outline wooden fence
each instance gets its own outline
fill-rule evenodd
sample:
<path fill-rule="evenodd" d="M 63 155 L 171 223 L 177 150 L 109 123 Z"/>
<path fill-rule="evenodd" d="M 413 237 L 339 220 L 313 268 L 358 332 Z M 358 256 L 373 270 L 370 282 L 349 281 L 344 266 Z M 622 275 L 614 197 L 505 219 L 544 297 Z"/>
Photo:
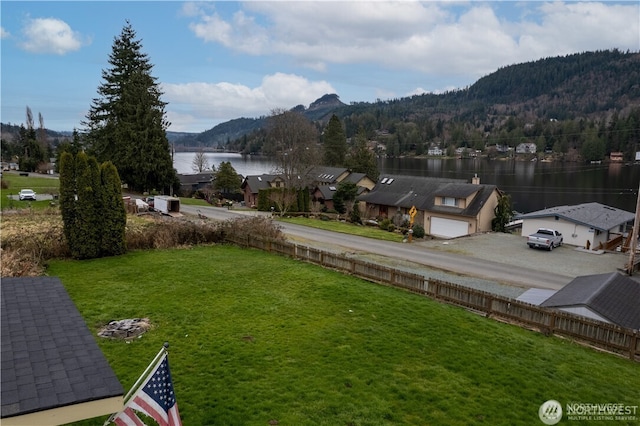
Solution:
<path fill-rule="evenodd" d="M 227 236 L 227 241 L 240 246 L 261 249 L 348 273 L 370 281 L 402 288 L 442 302 L 459 306 L 498 320 L 515 324 L 550 335 L 556 335 L 565 337 L 625 356 L 634 361 L 640 361 L 640 336 L 638 331 L 564 312 L 541 307 L 491 293 L 439 280 L 431 279 L 425 276 L 346 257 L 342 255 L 284 241 L 276 241 L 250 236 Z"/>

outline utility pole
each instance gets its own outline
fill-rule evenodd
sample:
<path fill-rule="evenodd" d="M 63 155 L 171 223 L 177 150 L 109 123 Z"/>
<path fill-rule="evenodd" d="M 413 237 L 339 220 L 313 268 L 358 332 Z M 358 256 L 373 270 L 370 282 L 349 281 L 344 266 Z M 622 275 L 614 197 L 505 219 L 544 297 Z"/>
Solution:
<path fill-rule="evenodd" d="M 637 246 L 638 233 L 640 222 L 640 183 L 638 189 L 636 209 L 631 241 L 630 243 L 628 267 L 627 272 L 629 276 L 633 275 L 634 270 L 635 254 Z"/>

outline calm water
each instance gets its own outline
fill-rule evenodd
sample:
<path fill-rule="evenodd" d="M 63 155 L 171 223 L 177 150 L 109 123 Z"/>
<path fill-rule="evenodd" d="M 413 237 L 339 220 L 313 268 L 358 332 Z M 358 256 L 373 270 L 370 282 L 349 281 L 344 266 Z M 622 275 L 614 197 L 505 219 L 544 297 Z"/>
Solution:
<path fill-rule="evenodd" d="M 554 206 L 596 202 L 629 211 L 634 213 L 636 205 L 638 185 L 640 181 L 640 165 L 556 163 L 505 161 L 481 159 L 472 160 L 399 158 L 401 159 L 379 159 L 379 169 L 382 174 L 396 174 L 463 179 L 469 181 L 476 174 L 480 177 L 481 183 L 492 184 L 511 196 L 514 209 L 521 213 L 525 213 Z M 274 163 L 263 157 L 250 156 L 244 157 L 238 154 L 220 153 L 206 153 L 209 163 L 218 167 L 222 161 L 229 161 L 238 173 L 244 176 L 273 172 Z M 184 174 L 194 173 L 191 167 L 194 153 L 176 153 L 174 157 L 174 165 L 179 173 Z"/>

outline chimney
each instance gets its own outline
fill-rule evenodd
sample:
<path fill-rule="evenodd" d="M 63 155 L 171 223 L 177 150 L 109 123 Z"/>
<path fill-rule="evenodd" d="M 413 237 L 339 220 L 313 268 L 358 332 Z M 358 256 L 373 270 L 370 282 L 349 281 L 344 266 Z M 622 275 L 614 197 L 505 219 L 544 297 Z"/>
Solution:
<path fill-rule="evenodd" d="M 477 175 L 477 172 L 474 177 L 472 179 L 472 184 L 479 185 L 480 183 L 480 179 Z"/>

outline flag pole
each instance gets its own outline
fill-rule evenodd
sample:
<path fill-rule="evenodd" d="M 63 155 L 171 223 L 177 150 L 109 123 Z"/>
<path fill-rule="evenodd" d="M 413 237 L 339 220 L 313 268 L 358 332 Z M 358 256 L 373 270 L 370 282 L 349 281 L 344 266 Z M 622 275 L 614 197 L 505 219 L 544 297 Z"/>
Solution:
<path fill-rule="evenodd" d="M 148 374 L 150 370 L 156 366 L 158 362 L 162 355 L 166 353 L 169 346 L 168 342 L 165 342 L 162 348 L 154 358 L 152 361 L 125 396 L 123 400 L 125 404 L 133 393 L 137 390 L 141 382 L 146 379 Z"/>

